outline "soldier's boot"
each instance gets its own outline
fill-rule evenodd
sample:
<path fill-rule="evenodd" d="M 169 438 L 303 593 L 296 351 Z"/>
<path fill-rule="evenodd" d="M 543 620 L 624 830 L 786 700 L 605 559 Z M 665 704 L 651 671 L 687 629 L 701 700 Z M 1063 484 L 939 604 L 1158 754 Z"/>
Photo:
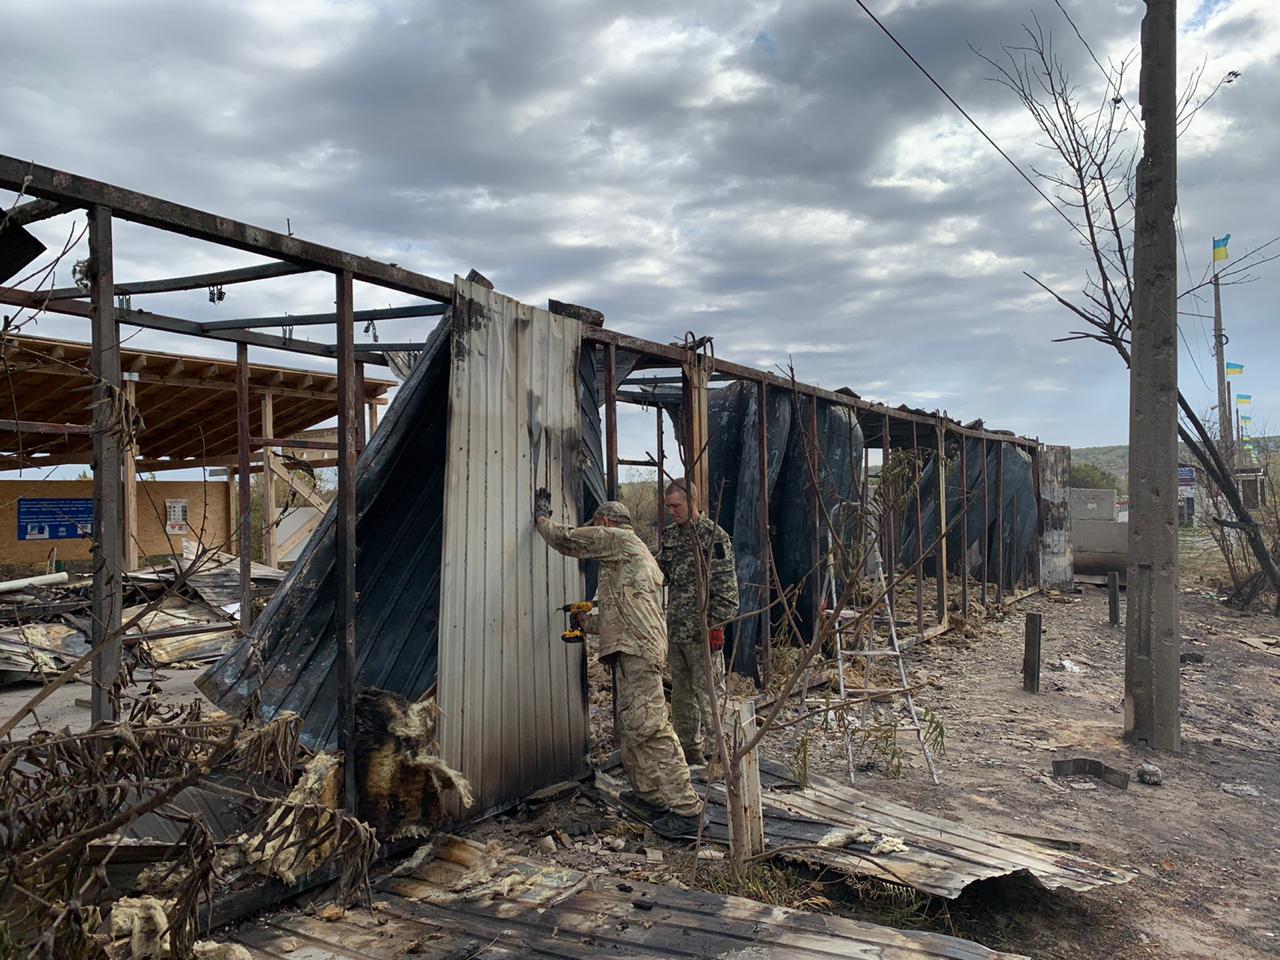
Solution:
<path fill-rule="evenodd" d="M 700 820 L 700 815 L 686 816 L 671 812 L 652 823 L 652 829 L 659 835 L 669 839 L 697 839 Z"/>
<path fill-rule="evenodd" d="M 652 820 L 661 818 L 671 813 L 670 809 L 664 805 L 647 800 L 630 790 L 624 790 L 619 795 L 620 802 L 638 812 L 643 816 Z"/>

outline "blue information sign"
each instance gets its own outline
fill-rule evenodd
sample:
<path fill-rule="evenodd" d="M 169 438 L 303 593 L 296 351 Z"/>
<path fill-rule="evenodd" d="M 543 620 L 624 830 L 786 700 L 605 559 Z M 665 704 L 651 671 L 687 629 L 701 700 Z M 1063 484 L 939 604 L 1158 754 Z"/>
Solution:
<path fill-rule="evenodd" d="M 19 498 L 18 503 L 18 540 L 44 540 L 77 539 L 92 536 L 93 530 L 94 504 L 92 499 L 64 498 Z"/>

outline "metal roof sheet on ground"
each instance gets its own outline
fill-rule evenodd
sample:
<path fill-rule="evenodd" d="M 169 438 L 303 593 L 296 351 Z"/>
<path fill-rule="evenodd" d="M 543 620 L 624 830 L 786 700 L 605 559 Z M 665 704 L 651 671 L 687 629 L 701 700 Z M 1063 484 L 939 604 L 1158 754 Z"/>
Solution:
<path fill-rule="evenodd" d="M 1014 960 L 1016 955 L 994 951 L 969 941 L 930 932 L 901 931 L 839 917 L 808 913 L 745 899 L 591 874 L 492 851 L 470 841 L 444 837 L 434 860 L 415 872 L 419 878 L 388 878 L 376 886 L 376 913 L 354 908 L 336 922 L 296 913 L 279 914 L 217 937 L 244 945 L 256 960 L 275 960 L 283 956 L 320 960 L 390 960 L 407 955 L 425 958 L 586 958 L 604 956 L 626 958 L 795 958 L 861 958 L 865 960 Z M 497 870 L 478 867 L 489 853 Z"/>
<path fill-rule="evenodd" d="M 922 892 L 953 899 L 975 881 L 1027 873 L 1045 887 L 1087 891 L 1100 886 L 1129 882 L 1135 875 L 1031 842 L 927 814 L 853 787 L 810 776 L 808 788 L 800 789 L 781 765 L 762 760 L 762 789 L 766 843 L 768 847 L 793 848 L 778 855 L 794 862 L 824 866 L 849 875 L 868 876 L 911 887 Z M 727 844 L 728 824 L 722 787 L 716 786 L 712 790 L 704 836 Z M 900 837 L 908 849 L 900 853 L 871 855 L 872 843 L 857 843 L 853 838 L 864 827 L 878 838 L 885 835 Z M 617 806 L 618 781 L 598 772 L 596 783 L 604 788 L 601 795 Z M 705 797 L 706 784 L 695 782 L 695 788 Z"/>
<path fill-rule="evenodd" d="M 141 350 L 124 345 L 121 350 L 121 368 L 137 375 L 136 402 L 143 423 L 137 437 L 140 455 L 146 459 L 165 457 L 211 459 L 233 457 L 237 454 L 236 361 Z M 89 426 L 90 416 L 89 343 L 7 334 L 4 341 L 4 372 L 9 387 L 0 393 L 0 420 Z M 336 373 L 257 364 L 250 364 L 250 382 L 255 393 L 272 392 L 274 436 L 289 436 L 337 415 Z M 19 466 L 17 455 L 47 454 L 61 462 L 89 463 L 93 438 L 87 433 L 41 434 L 0 430 L 1 467 Z M 385 394 L 395 383 L 370 377 L 364 380 L 364 398 L 370 401 Z M 250 405 L 250 433 L 261 437 L 262 405 L 255 400 Z"/>

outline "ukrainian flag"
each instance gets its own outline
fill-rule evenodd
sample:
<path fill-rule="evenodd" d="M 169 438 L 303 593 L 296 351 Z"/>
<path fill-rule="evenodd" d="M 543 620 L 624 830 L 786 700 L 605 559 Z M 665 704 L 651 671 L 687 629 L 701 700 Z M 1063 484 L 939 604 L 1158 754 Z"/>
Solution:
<path fill-rule="evenodd" d="M 1240 393 L 1236 395 L 1236 402 L 1238 406 L 1251 405 L 1251 394 L 1246 394 Z"/>
<path fill-rule="evenodd" d="M 1231 376 L 1242 375 L 1244 372 L 1244 365 L 1242 364 L 1227 362 L 1225 364 L 1226 376 Z"/>
<path fill-rule="evenodd" d="M 1213 238 L 1213 262 L 1223 261 L 1229 258 L 1228 248 L 1228 244 L 1231 234 L 1227 234 L 1221 239 Z"/>
<path fill-rule="evenodd" d="M 1252 416 L 1241 415 L 1240 420 L 1242 424 L 1251 424 L 1252 420 Z"/>

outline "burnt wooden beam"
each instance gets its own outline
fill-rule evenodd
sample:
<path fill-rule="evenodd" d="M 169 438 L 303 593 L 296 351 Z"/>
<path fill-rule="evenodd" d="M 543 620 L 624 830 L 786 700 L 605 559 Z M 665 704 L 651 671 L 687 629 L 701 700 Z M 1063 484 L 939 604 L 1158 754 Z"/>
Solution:
<path fill-rule="evenodd" d="M 355 279 L 444 302 L 452 301 L 453 284 L 377 261 L 127 189 L 0 154 L 0 187 L 25 193 L 38 198 L 79 206 L 101 205 L 112 209 L 114 217 L 314 268 L 349 272 Z"/>
<path fill-rule="evenodd" d="M 577 320 L 586 325 L 596 327 L 603 327 L 605 318 L 602 312 L 594 309 L 576 304 L 548 299 L 548 311 L 554 314 Z"/>
<path fill-rule="evenodd" d="M 0 430 L 22 433 L 77 435 L 91 435 L 93 431 L 91 425 L 52 423 L 18 420 L 0 419 Z"/>

